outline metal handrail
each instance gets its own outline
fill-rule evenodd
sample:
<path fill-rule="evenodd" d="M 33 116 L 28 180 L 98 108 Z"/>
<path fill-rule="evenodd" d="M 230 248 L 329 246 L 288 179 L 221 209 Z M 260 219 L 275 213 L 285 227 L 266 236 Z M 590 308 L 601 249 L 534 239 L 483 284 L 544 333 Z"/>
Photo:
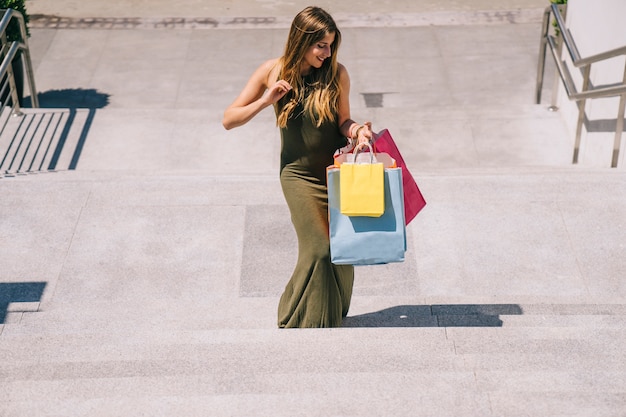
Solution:
<path fill-rule="evenodd" d="M 537 77 L 536 94 L 536 104 L 540 103 L 544 77 L 546 53 L 549 45 L 558 72 L 569 99 L 577 102 L 579 110 L 573 159 L 573 163 L 578 163 L 579 150 L 585 111 L 586 99 L 620 96 L 611 167 L 617 167 L 622 133 L 624 127 L 624 116 L 626 105 L 626 64 L 622 83 L 608 85 L 592 86 L 590 80 L 591 65 L 602 61 L 620 56 L 626 56 L 626 46 L 617 48 L 591 56 L 582 59 L 570 31 L 566 28 L 565 21 L 557 4 L 553 4 L 545 9 L 543 21 Z M 583 84 L 580 92 L 578 90 L 571 74 L 560 56 L 560 45 L 555 36 L 549 35 L 550 21 L 552 16 L 561 35 L 562 42 L 565 46 L 573 64 L 576 68 L 580 68 L 583 78 Z"/>
<path fill-rule="evenodd" d="M 26 77 L 31 95 L 31 101 L 32 107 L 39 107 L 38 97 L 34 77 L 34 73 L 27 38 L 28 38 L 24 16 L 19 12 L 10 8 L 3 10 L 4 14 L 0 22 L 0 36 L 2 44 L 3 60 L 0 69 L 0 77 L 4 76 L 4 74 L 8 74 L 8 79 L 11 89 L 12 99 L 15 113 L 20 114 L 20 106 L 17 95 L 14 76 L 11 65 L 11 62 L 20 50 L 25 61 L 24 62 Z M 21 41 L 14 41 L 9 45 L 6 36 L 6 31 L 12 19 L 17 19 L 20 29 Z"/>
<path fill-rule="evenodd" d="M 580 55 L 570 31 L 566 27 L 564 20 L 557 5 L 553 4 L 548 8 L 554 15 L 555 20 L 561 34 L 563 34 L 563 38 L 571 58 L 574 66 L 579 67 L 615 57 L 621 55 L 626 54 L 626 46 L 617 48 L 585 58 L 581 58 Z"/>
<path fill-rule="evenodd" d="M 585 65 L 594 63 L 626 54 L 626 46 L 622 47 L 617 48 L 602 53 L 585 58 L 582 58 L 574 62 L 574 64 L 577 68 Z"/>

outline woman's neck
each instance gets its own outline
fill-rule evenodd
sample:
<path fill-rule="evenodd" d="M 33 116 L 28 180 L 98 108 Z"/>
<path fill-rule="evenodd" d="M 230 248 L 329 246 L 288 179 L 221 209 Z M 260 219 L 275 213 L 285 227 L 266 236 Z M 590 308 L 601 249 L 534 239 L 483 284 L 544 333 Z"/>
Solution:
<path fill-rule="evenodd" d="M 312 66 L 309 64 L 305 62 L 304 61 L 301 65 L 300 70 L 300 75 L 302 76 L 306 76 L 310 74 L 312 70 Z"/>

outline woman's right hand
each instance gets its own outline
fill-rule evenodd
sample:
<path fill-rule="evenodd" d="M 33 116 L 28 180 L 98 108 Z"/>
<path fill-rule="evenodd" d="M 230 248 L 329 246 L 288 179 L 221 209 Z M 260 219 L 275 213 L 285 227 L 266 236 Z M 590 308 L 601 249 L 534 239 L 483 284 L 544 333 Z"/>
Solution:
<path fill-rule="evenodd" d="M 227 129 L 231 129 L 243 125 L 249 121 L 262 110 L 267 107 L 274 104 L 288 92 L 292 87 L 286 82 L 281 80 L 271 83 L 272 75 L 277 69 L 277 65 L 278 59 L 272 59 L 265 62 L 258 67 L 252 75 L 239 95 L 231 105 L 226 108 L 222 122 L 223 126 Z"/>
<path fill-rule="evenodd" d="M 266 95 L 266 99 L 269 103 L 273 105 L 286 95 L 292 88 L 288 82 L 284 80 L 279 80 L 273 84 L 268 90 Z"/>

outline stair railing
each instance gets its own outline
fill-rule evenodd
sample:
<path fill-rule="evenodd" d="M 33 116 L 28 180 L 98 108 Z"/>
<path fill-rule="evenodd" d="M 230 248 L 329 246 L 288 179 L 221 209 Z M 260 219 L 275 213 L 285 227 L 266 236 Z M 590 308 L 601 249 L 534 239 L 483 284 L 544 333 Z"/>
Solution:
<path fill-rule="evenodd" d="M 560 9 L 557 4 L 551 4 L 544 12 L 537 76 L 536 95 L 536 103 L 540 104 L 543 82 L 547 47 L 549 47 L 565 90 L 569 99 L 577 102 L 578 114 L 573 160 L 574 165 L 578 161 L 581 137 L 584 120 L 586 100 L 589 99 L 620 96 L 612 158 L 611 167 L 617 167 L 622 133 L 624 129 L 624 117 L 626 105 L 626 63 L 622 83 L 593 86 L 590 81 L 591 66 L 596 63 L 623 55 L 626 57 L 626 46 L 621 47 L 585 58 L 581 58 L 575 42 L 570 32 L 566 27 Z M 583 79 L 581 90 L 578 90 L 566 63 L 561 59 L 561 41 L 558 41 L 556 36 L 549 34 L 550 24 L 554 21 L 574 66 L 580 69 Z"/>
<path fill-rule="evenodd" d="M 20 115 L 21 111 L 12 64 L 13 60 L 20 51 L 23 57 L 25 73 L 31 95 L 31 101 L 32 107 L 39 107 L 37 92 L 35 85 L 34 74 L 27 38 L 28 39 L 24 17 L 20 12 L 9 8 L 0 11 L 4 13 L 0 23 L 0 38 L 1 44 L 0 55 L 2 59 L 0 66 L 0 80 L 6 76 L 10 92 L 6 96 L 10 96 L 14 115 Z M 8 42 L 6 31 L 12 19 L 16 19 L 19 25 L 21 40 Z M 0 105 L 0 114 L 3 112 L 8 100 L 4 100 Z M 2 86 L 2 96 L 5 96 L 6 84 Z"/>

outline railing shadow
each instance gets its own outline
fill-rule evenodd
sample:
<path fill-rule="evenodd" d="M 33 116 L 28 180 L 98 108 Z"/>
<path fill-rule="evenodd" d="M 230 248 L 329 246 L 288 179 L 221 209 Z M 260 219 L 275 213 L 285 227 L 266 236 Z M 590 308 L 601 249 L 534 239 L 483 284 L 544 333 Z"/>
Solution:
<path fill-rule="evenodd" d="M 62 170 L 74 170 L 77 166 L 97 110 L 106 107 L 109 102 L 109 95 L 93 89 L 65 89 L 61 90 L 51 90 L 38 94 L 39 109 L 24 112 L 20 117 L 6 117 L 0 131 L 0 148 L 7 147 L 0 160 L 0 175 L 9 176 L 36 172 Z M 24 106 L 29 108 L 31 97 L 25 97 Z M 78 118 L 79 114 L 85 117 Z"/>
<path fill-rule="evenodd" d="M 499 316 L 503 315 L 522 315 L 524 310 L 517 304 L 488 304 L 484 305 L 460 304 L 458 305 L 407 305 L 397 306 L 375 312 L 360 315 L 344 317 L 343 327 L 502 327 L 503 322 Z"/>
<path fill-rule="evenodd" d="M 4 323 L 7 315 L 9 304 L 20 302 L 38 302 L 40 301 L 47 283 L 45 282 L 20 282 L 18 283 L 0 283 L 0 324 Z"/>
<path fill-rule="evenodd" d="M 615 132 L 618 128 L 618 119 L 600 119 L 590 120 L 585 113 L 584 118 L 584 125 L 587 132 L 592 133 L 602 133 L 600 132 L 610 133 Z M 623 119 L 621 126 L 626 126 L 626 119 Z"/>

